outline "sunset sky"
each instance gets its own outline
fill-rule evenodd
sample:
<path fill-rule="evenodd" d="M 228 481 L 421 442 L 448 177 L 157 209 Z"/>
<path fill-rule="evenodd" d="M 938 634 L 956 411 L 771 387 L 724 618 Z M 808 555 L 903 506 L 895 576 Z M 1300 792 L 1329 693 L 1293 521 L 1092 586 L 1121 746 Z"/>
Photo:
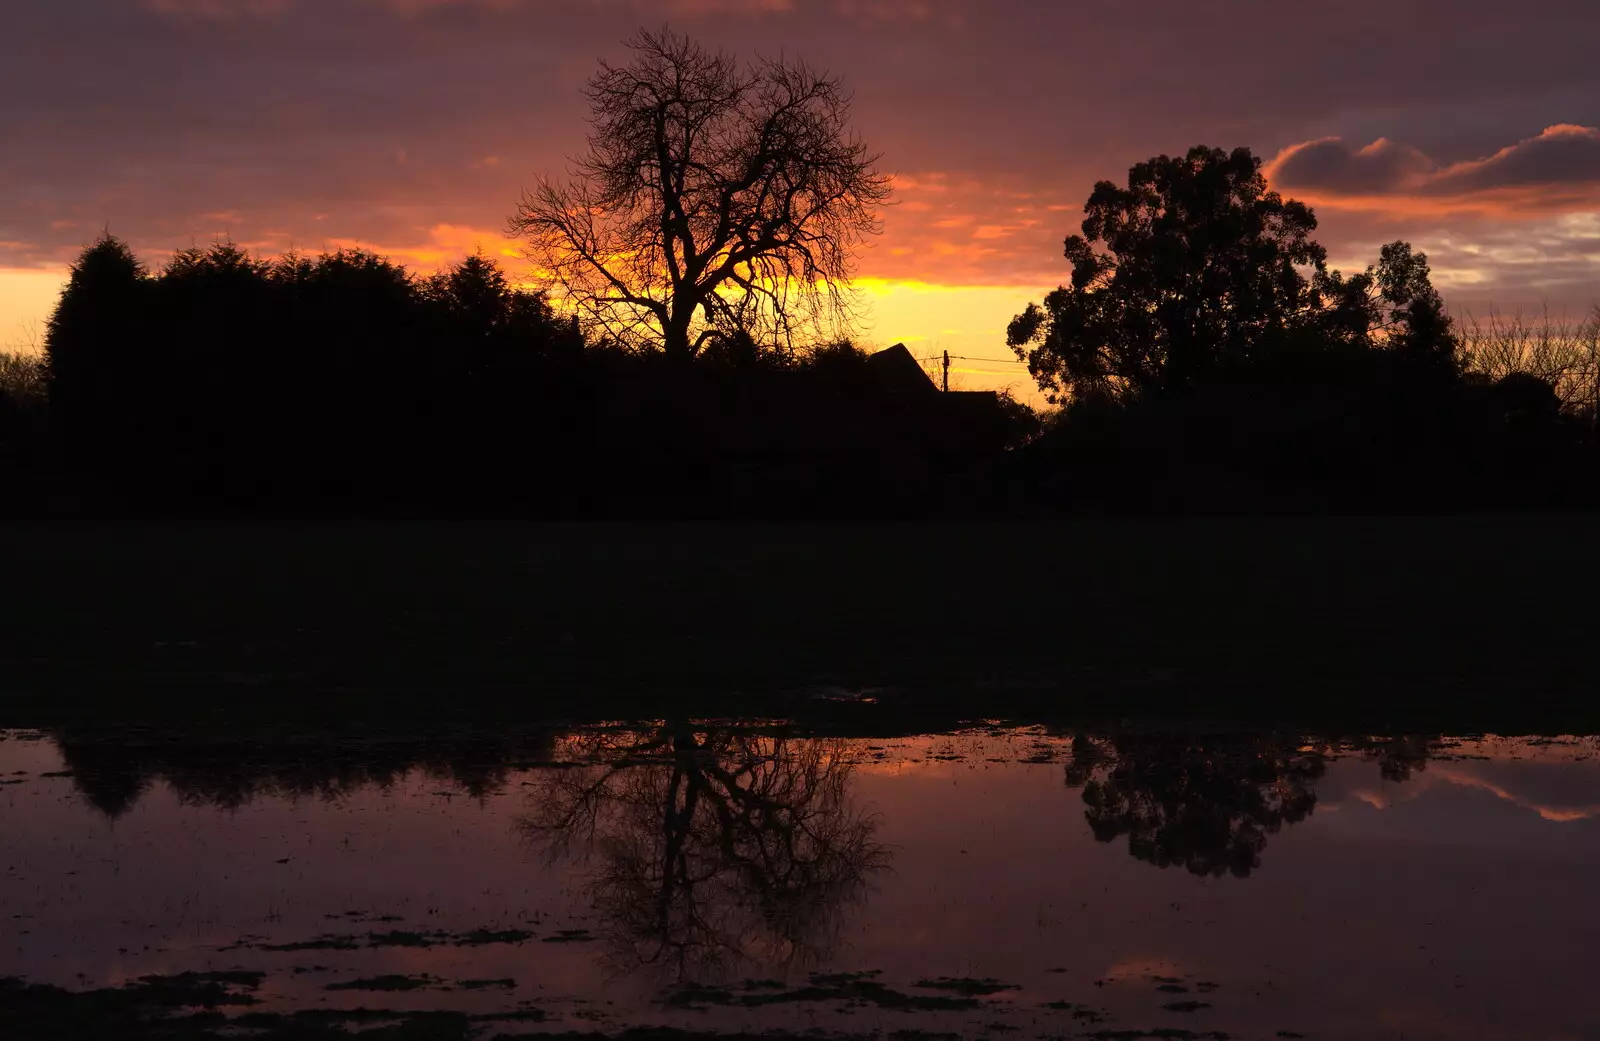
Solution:
<path fill-rule="evenodd" d="M 129 240 L 147 261 L 224 236 L 263 252 L 362 244 L 426 271 L 474 249 L 514 250 L 501 234 L 523 186 L 583 147 L 582 83 L 636 28 L 666 21 L 707 43 L 739 51 L 798 55 L 843 75 L 856 94 L 855 125 L 896 177 L 898 196 L 881 238 L 859 257 L 868 343 L 906 342 L 917 352 L 1008 359 L 1002 329 L 1012 315 L 1065 277 L 1059 247 L 1096 179 L 1122 179 L 1131 163 L 1198 144 L 1250 147 L 1269 162 L 1275 187 L 1314 204 L 1337 265 L 1363 266 L 1385 241 L 1405 237 L 1427 252 L 1453 311 L 1549 307 L 1578 316 L 1600 298 L 1600 29 L 1595 0 L 1349 0 L 1336 6 L 1271 0 L 278 0 L 5 0 L 0 19 L 0 346 L 32 339 L 75 252 L 105 228 Z M 957 377 L 968 386 L 1026 385 L 1017 364 L 961 362 Z"/>

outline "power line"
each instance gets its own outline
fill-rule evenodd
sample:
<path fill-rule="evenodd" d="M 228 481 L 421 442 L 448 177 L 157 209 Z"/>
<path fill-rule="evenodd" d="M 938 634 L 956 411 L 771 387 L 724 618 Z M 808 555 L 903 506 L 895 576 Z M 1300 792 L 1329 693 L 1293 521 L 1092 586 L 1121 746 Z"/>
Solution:
<path fill-rule="evenodd" d="M 949 355 L 950 360 L 962 360 L 996 364 L 1026 364 L 1017 358 L 994 358 L 986 357 Z M 919 361 L 931 364 L 939 364 L 943 355 L 935 354 L 933 355 L 926 355 L 918 358 Z"/>

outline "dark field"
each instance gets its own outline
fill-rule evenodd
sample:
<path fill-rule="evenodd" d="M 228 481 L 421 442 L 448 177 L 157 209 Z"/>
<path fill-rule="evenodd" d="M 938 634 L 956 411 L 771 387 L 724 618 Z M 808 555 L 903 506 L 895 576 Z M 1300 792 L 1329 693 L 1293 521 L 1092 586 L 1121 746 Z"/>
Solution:
<path fill-rule="evenodd" d="M 11 526 L 0 554 L 6 612 L 0 646 L 0 726 L 166 721 L 365 725 L 395 722 L 489 724 L 691 714 L 814 717 L 874 730 L 976 717 L 1238 721 L 1249 724 L 1587 733 L 1599 715 L 1595 596 L 1600 586 L 1600 526 L 1588 515 L 1403 518 L 1119 520 L 989 523 L 578 525 L 406 523 Z M 874 687 L 875 705 L 834 700 L 828 687 L 848 695 Z"/>

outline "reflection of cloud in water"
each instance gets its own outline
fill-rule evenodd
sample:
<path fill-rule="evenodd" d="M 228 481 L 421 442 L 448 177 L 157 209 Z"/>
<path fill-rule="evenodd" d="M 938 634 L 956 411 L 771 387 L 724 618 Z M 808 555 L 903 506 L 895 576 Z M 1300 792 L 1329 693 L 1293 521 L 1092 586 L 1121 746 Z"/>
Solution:
<path fill-rule="evenodd" d="M 1390 795 L 1366 789 L 1359 789 L 1350 793 L 1352 797 L 1379 811 L 1390 809 L 1392 802 Z M 1330 810 L 1337 809 L 1337 804 L 1325 808 Z"/>
<path fill-rule="evenodd" d="M 1353 775 L 1331 774 L 1322 787 L 1321 808 L 1334 811 L 1342 804 L 1356 802 L 1381 812 L 1438 796 L 1447 791 L 1477 791 L 1552 823 L 1571 823 L 1600 818 L 1600 771 L 1582 767 L 1595 756 L 1595 739 L 1490 738 L 1440 742 L 1432 758 L 1407 764 L 1406 783 L 1383 783 L 1373 788 L 1364 776 L 1358 783 L 1346 787 Z M 1383 772 L 1385 782 L 1395 780 L 1392 769 Z"/>
<path fill-rule="evenodd" d="M 1600 816 L 1600 803 L 1578 804 L 1553 804 L 1520 794 L 1504 784 L 1478 774 L 1470 765 L 1445 763 L 1435 767 L 1434 776 L 1442 782 L 1487 792 L 1504 801 L 1533 812 L 1547 821 L 1563 823 L 1587 820 Z"/>

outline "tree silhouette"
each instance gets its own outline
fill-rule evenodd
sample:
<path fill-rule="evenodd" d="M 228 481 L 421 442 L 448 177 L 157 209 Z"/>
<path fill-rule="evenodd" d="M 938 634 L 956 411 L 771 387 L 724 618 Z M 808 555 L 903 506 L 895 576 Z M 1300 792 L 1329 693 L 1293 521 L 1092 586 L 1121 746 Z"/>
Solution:
<path fill-rule="evenodd" d="M 149 417 L 139 406 L 147 380 L 146 311 L 150 286 L 148 272 L 126 244 L 108 234 L 86 248 L 72 267 L 69 280 L 46 326 L 45 351 L 52 417 L 64 434 L 67 449 L 78 463 L 101 469 L 124 465 L 140 440 L 141 426 Z"/>
<path fill-rule="evenodd" d="M 434 309 L 438 341 L 456 346 L 452 360 L 466 382 L 463 388 L 474 400 L 493 395 L 507 375 L 528 376 L 528 364 L 549 363 L 557 353 L 569 359 L 583 346 L 581 335 L 574 331 L 574 323 L 558 320 L 544 293 L 514 287 L 496 261 L 479 252 L 423 281 L 421 290 L 425 303 Z"/>
<path fill-rule="evenodd" d="M 1165 734 L 1126 734 L 1099 741 L 1079 734 L 1074 740 L 1074 755 L 1066 770 L 1067 787 L 1082 786 L 1085 815 L 1096 840 L 1107 843 L 1126 835 L 1131 856 L 1161 867 L 1181 866 L 1194 875 L 1246 877 L 1259 866 L 1269 836 L 1310 816 L 1316 804 L 1315 783 L 1327 769 L 1322 751 L 1303 751 L 1300 738 Z"/>
<path fill-rule="evenodd" d="M 1310 208 L 1268 190 L 1259 160 L 1243 147 L 1232 152 L 1198 146 L 1181 159 L 1161 155 L 1130 169 L 1127 188 L 1100 181 L 1085 207 L 1083 234 L 1066 238 L 1065 255 L 1072 265 L 1072 280 L 1017 316 L 1008 327 L 1008 341 L 1043 388 L 1058 398 L 1135 398 L 1169 394 L 1215 383 L 1278 377 L 1297 382 L 1346 378 L 1379 347 L 1402 361 L 1411 384 L 1421 377 L 1443 385 L 1459 376 L 1458 345 L 1440 296 L 1432 285 L 1427 257 L 1399 240 L 1381 248 L 1378 264 L 1349 276 L 1326 268 L 1326 250 L 1311 237 L 1318 224 Z M 1371 383 L 1383 375 L 1369 365 L 1362 375 Z"/>
<path fill-rule="evenodd" d="M 251 481 L 272 456 L 281 406 L 287 400 L 278 384 L 286 370 L 276 362 L 283 349 L 270 264 L 228 241 L 205 248 L 194 247 L 177 252 L 150 285 L 149 324 L 160 333 L 159 343 L 153 341 L 145 359 L 149 377 L 138 406 L 149 415 L 145 447 L 168 473 L 179 474 L 188 486 L 214 490 Z"/>
<path fill-rule="evenodd" d="M 850 100 L 840 81 L 798 61 L 761 59 L 747 65 L 666 30 L 639 33 L 629 44 L 634 59 L 624 67 L 603 63 L 587 87 L 592 126 L 587 153 L 577 160 L 571 182 L 541 178 L 510 220 L 511 229 L 529 239 L 534 257 L 572 299 L 615 340 L 637 347 L 660 347 L 673 359 L 693 358 L 711 339 L 747 334 L 759 342 L 789 344 L 796 332 L 843 311 L 854 246 L 880 229 L 875 209 L 890 197 L 890 178 L 876 171 L 877 157 L 848 131 Z"/>
<path fill-rule="evenodd" d="M 1378 264 L 1346 278 L 1338 271 L 1322 273 L 1315 284 L 1321 310 L 1315 331 L 1340 343 L 1361 348 L 1387 349 L 1406 366 L 1413 381 L 1420 377 L 1436 384 L 1448 383 L 1459 375 L 1460 356 L 1451 318 L 1445 312 L 1442 298 L 1432 284 L 1427 254 L 1415 251 L 1409 242 L 1397 241 L 1381 247 Z"/>
<path fill-rule="evenodd" d="M 0 467 L 21 457 L 24 452 L 34 447 L 46 419 L 46 372 L 42 358 L 31 354 L 14 353 L 0 350 Z"/>
<path fill-rule="evenodd" d="M 526 457 L 528 447 L 571 427 L 583 344 L 569 322 L 557 319 L 543 295 L 512 286 L 493 259 L 475 255 L 434 277 L 422 278 L 372 252 L 344 249 L 314 257 L 292 252 L 269 262 L 229 242 L 180 250 L 152 277 L 124 243 L 106 237 L 84 250 L 48 329 L 49 409 L 76 466 L 94 469 L 118 495 L 161 508 L 202 502 L 268 509 L 315 503 L 366 504 L 452 498 L 470 490 L 485 499 L 539 494 L 504 480 Z"/>
<path fill-rule="evenodd" d="M 1550 391 L 1530 384 L 1497 386 L 1465 371 L 1467 358 L 1432 280 L 1427 256 L 1402 240 L 1383 245 L 1376 264 L 1348 275 L 1328 268 L 1311 209 L 1269 190 L 1259 160 L 1248 151 L 1197 147 L 1182 157 L 1159 156 L 1131 168 L 1126 187 L 1100 181 L 1087 202 L 1081 233 L 1064 241 L 1072 279 L 1011 321 L 1007 340 L 1051 399 L 1066 405 L 1031 453 L 1046 498 L 1159 508 L 1438 508 L 1578 500 L 1577 459 L 1593 448 Z"/>
<path fill-rule="evenodd" d="M 1081 235 L 1067 237 L 1064 252 L 1072 267 L 1072 280 L 1012 320 L 1007 340 L 1043 388 L 1057 396 L 1090 393 L 1134 394 L 1181 389 L 1227 363 L 1247 358 L 1265 337 L 1295 325 L 1318 301 L 1314 280 L 1325 269 L 1326 251 L 1311 238 L 1317 220 L 1308 208 L 1268 190 L 1259 160 L 1243 147 L 1232 152 L 1198 146 L 1182 157 L 1159 156 L 1130 169 L 1127 188 L 1099 181 L 1087 202 Z"/>
<path fill-rule="evenodd" d="M 876 821 L 853 806 L 847 793 L 851 767 L 840 741 L 792 740 L 733 728 L 698 731 L 686 724 L 668 724 L 651 734 L 622 736 L 594 732 L 576 739 L 574 751 L 598 763 L 591 769 L 547 772 L 532 795 L 535 809 L 521 826 L 553 854 L 590 865 L 590 896 L 603 917 L 611 957 L 621 970 L 650 965 L 680 981 L 739 962 L 773 965 L 814 962 L 826 954 L 830 929 L 842 905 L 863 892 L 872 874 L 886 866 L 888 851 L 875 840 Z"/>
<path fill-rule="evenodd" d="M 447 270 L 439 273 L 428 280 L 426 288 L 429 297 L 443 312 L 448 321 L 460 329 L 462 339 L 469 342 L 489 340 L 505 325 L 512 308 L 513 292 L 503 270 L 479 251 Z"/>

